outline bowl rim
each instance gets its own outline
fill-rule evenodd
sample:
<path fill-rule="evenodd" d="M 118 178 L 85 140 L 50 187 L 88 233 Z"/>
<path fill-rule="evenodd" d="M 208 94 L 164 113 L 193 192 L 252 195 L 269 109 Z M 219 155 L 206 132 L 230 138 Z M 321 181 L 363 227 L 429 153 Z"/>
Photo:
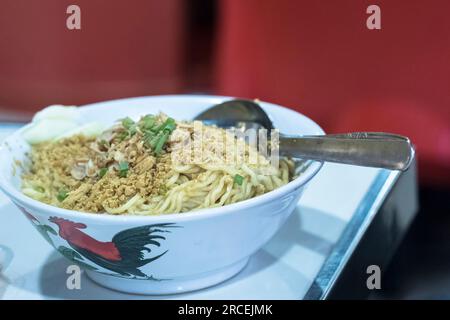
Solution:
<path fill-rule="evenodd" d="M 24 207 L 32 209 L 40 213 L 45 213 L 49 215 L 54 215 L 72 219 L 79 219 L 95 221 L 104 221 L 121 223 L 126 222 L 158 222 L 168 220 L 174 222 L 178 221 L 204 219 L 204 218 L 220 216 L 238 211 L 242 211 L 248 208 L 266 204 L 292 192 L 308 183 L 319 171 L 323 167 L 323 162 L 317 161 L 313 161 L 307 171 L 294 180 L 283 186 L 259 196 L 221 207 L 211 208 L 207 208 L 181 213 L 175 213 L 156 215 L 127 215 L 99 214 L 61 208 L 44 203 L 31 198 L 25 195 L 18 190 L 3 176 L 0 180 L 0 188 L 14 203 L 19 204 Z M 207 95 L 160 95 L 136 97 L 108 100 L 80 106 L 84 111 L 88 108 L 94 108 L 102 107 L 112 102 L 128 101 L 138 99 L 203 99 L 208 100 L 217 99 L 223 101 L 236 98 L 231 96 Z M 281 109 L 302 117 L 307 121 L 314 126 L 316 130 L 324 134 L 323 129 L 314 121 L 301 113 L 285 107 L 268 102 L 260 101 L 270 108 Z M 9 140 L 18 135 L 31 124 L 27 124 L 6 137 L 2 142 L 0 146 L 0 152 L 5 149 Z M 5 168 L 0 163 L 0 170 Z M 0 172 L 0 177 L 4 175 L 4 172 Z"/>

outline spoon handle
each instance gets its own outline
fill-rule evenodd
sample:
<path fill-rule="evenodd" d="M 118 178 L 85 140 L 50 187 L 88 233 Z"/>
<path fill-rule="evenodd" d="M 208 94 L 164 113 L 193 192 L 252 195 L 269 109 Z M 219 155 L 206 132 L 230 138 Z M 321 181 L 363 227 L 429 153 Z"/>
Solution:
<path fill-rule="evenodd" d="M 314 160 L 382 168 L 405 171 L 409 166 L 413 158 L 414 150 L 408 138 L 403 136 L 393 134 L 377 132 L 353 132 L 355 133 L 338 134 L 334 134 L 319 136 L 296 136 L 280 135 L 279 140 L 280 154 L 290 156 Z"/>

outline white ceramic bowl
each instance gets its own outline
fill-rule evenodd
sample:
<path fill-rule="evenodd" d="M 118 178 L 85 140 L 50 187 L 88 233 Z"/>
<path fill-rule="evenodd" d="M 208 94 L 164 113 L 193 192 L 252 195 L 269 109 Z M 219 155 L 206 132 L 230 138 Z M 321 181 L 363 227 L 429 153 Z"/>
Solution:
<path fill-rule="evenodd" d="M 313 161 L 298 178 L 284 186 L 266 194 L 244 201 L 219 208 L 205 209 L 194 212 L 153 216 L 124 216 L 98 215 L 57 208 L 34 200 L 22 194 L 20 190 L 21 168 L 14 165 L 16 160 L 26 163 L 26 153 L 30 147 L 21 137 L 22 129 L 9 136 L 2 144 L 0 154 L 0 187 L 25 214 L 31 222 L 50 244 L 67 258 L 84 268 L 91 279 L 106 287 L 131 293 L 152 294 L 165 294 L 183 292 L 203 288 L 226 280 L 244 268 L 250 256 L 263 246 L 279 229 L 294 209 L 307 184 L 320 169 L 323 164 Z M 146 114 L 161 111 L 177 119 L 191 119 L 206 108 L 231 98 L 214 96 L 176 95 L 134 98 L 97 103 L 78 108 L 84 121 L 100 120 L 110 124 L 117 119 L 125 116 L 136 117 Z M 281 132 L 291 134 L 323 134 L 322 129 L 310 119 L 294 111 L 272 104 L 262 102 L 261 105 Z M 145 246 L 152 251 L 144 251 Z"/>

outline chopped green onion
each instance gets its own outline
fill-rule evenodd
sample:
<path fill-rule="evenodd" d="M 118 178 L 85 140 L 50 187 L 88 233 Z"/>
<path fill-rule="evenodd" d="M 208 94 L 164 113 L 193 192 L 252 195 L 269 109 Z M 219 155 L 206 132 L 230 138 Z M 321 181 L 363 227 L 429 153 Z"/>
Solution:
<path fill-rule="evenodd" d="M 137 131 L 136 124 L 131 118 L 127 117 L 123 119 L 122 120 L 122 126 L 127 130 L 125 133 L 121 134 L 118 136 L 120 140 L 121 141 L 125 140 L 128 136 L 133 136 Z"/>
<path fill-rule="evenodd" d="M 36 186 L 34 189 L 39 192 L 42 193 L 46 192 L 45 191 L 45 189 L 44 188 L 40 186 Z"/>
<path fill-rule="evenodd" d="M 153 115 L 145 115 L 140 121 L 140 126 L 141 130 L 146 131 L 144 130 L 149 130 L 152 128 L 155 123 L 155 119 Z"/>
<path fill-rule="evenodd" d="M 166 131 L 167 132 L 164 132 L 162 136 L 158 141 L 154 149 L 155 154 L 158 155 L 160 154 L 164 145 L 168 139 L 170 132 Z"/>
<path fill-rule="evenodd" d="M 164 131 L 166 130 L 170 132 L 171 133 L 174 129 L 175 131 L 176 126 L 175 121 L 173 118 L 169 118 L 165 121 L 163 129 Z"/>
<path fill-rule="evenodd" d="M 166 130 L 166 129 L 172 131 L 175 129 L 175 120 L 172 118 L 167 118 L 165 122 L 151 129 L 153 132 L 158 133 L 161 131 Z"/>
<path fill-rule="evenodd" d="M 100 172 L 98 173 L 100 178 L 101 178 L 108 172 L 108 168 L 104 167 L 106 168 L 102 168 L 98 171 Z"/>
<path fill-rule="evenodd" d="M 129 133 L 128 131 L 124 131 L 119 133 L 118 134 L 117 136 L 120 142 L 124 141 L 127 137 L 128 137 Z"/>
<path fill-rule="evenodd" d="M 161 138 L 162 134 L 162 132 L 160 132 L 150 140 L 149 144 L 152 149 L 155 149 L 156 147 L 156 146 Z"/>
<path fill-rule="evenodd" d="M 163 125 L 164 124 L 159 124 L 161 125 L 156 125 L 151 128 L 150 131 L 156 134 L 156 133 L 160 133 L 158 132 L 162 129 Z"/>
<path fill-rule="evenodd" d="M 130 129 L 135 123 L 131 118 L 127 117 L 123 119 L 122 120 L 122 126 L 127 129 Z"/>
<path fill-rule="evenodd" d="M 154 119 L 152 116 L 148 121 L 152 121 L 152 127 L 144 132 L 144 143 L 146 147 L 151 148 L 156 155 L 159 155 L 164 147 L 171 133 L 175 130 L 176 126 L 176 121 L 172 118 L 167 118 L 162 124 L 158 125 L 154 125 Z M 144 117 L 142 121 L 146 121 Z M 147 128 L 151 126 L 145 127 Z"/>
<path fill-rule="evenodd" d="M 242 185 L 243 181 L 244 181 L 244 177 L 240 176 L 242 175 L 236 174 L 234 177 L 234 182 L 238 184 L 238 185 Z"/>
<path fill-rule="evenodd" d="M 149 131 L 145 131 L 144 134 L 144 140 L 148 142 L 156 135 L 153 132 Z"/>
<path fill-rule="evenodd" d="M 163 124 L 161 130 L 158 135 L 159 137 L 154 146 L 154 151 L 156 155 L 159 155 L 161 152 L 170 135 L 176 127 L 175 120 L 172 118 L 167 118 L 165 122 Z"/>
<path fill-rule="evenodd" d="M 58 201 L 62 202 L 64 200 L 68 197 L 68 192 L 64 190 L 60 190 L 57 195 L 57 197 L 56 195 Z"/>
<path fill-rule="evenodd" d="M 122 162 L 119 162 L 119 176 L 122 177 L 126 177 L 128 172 L 129 168 L 128 162 L 124 161 L 120 161 Z"/>
<path fill-rule="evenodd" d="M 146 132 L 144 135 L 144 143 L 145 147 L 150 148 L 151 146 L 151 142 L 154 137 L 154 134 L 149 132 Z"/>
<path fill-rule="evenodd" d="M 132 135 L 136 134 L 137 130 L 136 125 L 132 125 L 129 129 L 128 131 L 130 136 L 134 136 Z"/>

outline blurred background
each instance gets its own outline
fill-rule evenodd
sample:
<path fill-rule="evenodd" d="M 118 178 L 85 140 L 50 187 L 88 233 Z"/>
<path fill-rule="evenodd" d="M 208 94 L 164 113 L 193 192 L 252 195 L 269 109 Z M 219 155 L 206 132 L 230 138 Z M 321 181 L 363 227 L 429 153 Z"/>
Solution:
<path fill-rule="evenodd" d="M 124 97 L 176 93 L 205 93 L 255 98 L 285 105 L 315 119 L 327 132 L 368 131 L 388 131 L 409 136 L 417 147 L 421 211 L 385 275 L 384 289 L 373 298 L 450 298 L 450 31 L 450 2 L 446 0 L 379 0 L 375 2 L 362 0 L 319 1 L 305 0 L 122 0 L 118 1 L 96 0 L 0 0 L 0 121 L 25 121 L 37 110 L 49 104 L 81 104 Z M 71 4 L 77 4 L 81 9 L 81 30 L 67 30 L 65 9 Z M 366 26 L 366 7 L 376 3 L 381 9 L 381 30 L 369 30 Z"/>

